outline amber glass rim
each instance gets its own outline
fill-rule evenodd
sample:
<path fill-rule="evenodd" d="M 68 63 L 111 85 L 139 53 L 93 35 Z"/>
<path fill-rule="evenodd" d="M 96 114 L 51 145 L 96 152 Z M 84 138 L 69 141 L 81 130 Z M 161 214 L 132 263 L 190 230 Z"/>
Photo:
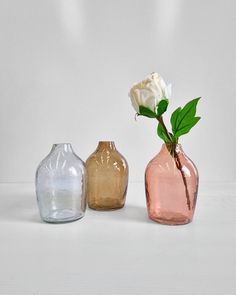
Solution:
<path fill-rule="evenodd" d="M 107 141 L 100 141 L 97 143 L 114 143 L 114 141 L 110 141 L 106 140 Z"/>

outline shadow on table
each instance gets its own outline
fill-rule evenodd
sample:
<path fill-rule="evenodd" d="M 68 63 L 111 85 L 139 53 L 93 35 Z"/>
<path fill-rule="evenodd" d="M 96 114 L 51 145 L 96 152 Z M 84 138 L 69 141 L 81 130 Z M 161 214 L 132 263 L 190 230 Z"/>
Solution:
<path fill-rule="evenodd" d="M 21 193 L 17 194 L 12 194 L 0 199 L 0 221 L 9 222 L 23 222 L 38 223 L 42 223 L 39 213 L 37 204 L 36 197 L 33 193 Z M 92 214 L 101 215 L 106 219 L 112 220 L 123 221 L 130 221 L 148 223 L 153 223 L 148 217 L 146 207 L 138 206 L 136 205 L 126 204 L 124 208 L 118 210 L 106 211 L 96 211 L 89 209 L 86 210 L 94 213 Z"/>
<path fill-rule="evenodd" d="M 95 214 L 100 214 L 104 216 L 107 219 L 115 220 L 120 221 L 130 221 L 148 223 L 153 223 L 148 217 L 147 213 L 147 209 L 144 207 L 133 205 L 126 204 L 122 209 L 121 209 L 109 211 L 96 211 L 89 209 L 90 210 L 94 212 L 98 212 Z"/>
<path fill-rule="evenodd" d="M 37 206 L 35 195 L 24 194 L 24 195 L 20 194 L 16 196 L 9 196 L 5 198 L 4 197 L 4 202 L 0 202 L 0 219 L 1 221 L 10 222 L 27 222 L 42 223 L 41 219 L 40 218 Z"/>

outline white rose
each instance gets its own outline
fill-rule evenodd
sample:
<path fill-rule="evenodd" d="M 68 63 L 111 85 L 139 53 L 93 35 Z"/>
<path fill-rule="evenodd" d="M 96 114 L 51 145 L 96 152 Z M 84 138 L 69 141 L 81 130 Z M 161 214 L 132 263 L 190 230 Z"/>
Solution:
<path fill-rule="evenodd" d="M 156 108 L 160 101 L 164 99 L 168 99 L 170 98 L 171 90 L 171 86 L 169 83 L 168 87 L 162 77 L 158 74 L 156 73 L 152 73 L 144 80 L 139 83 L 135 84 L 130 90 L 129 95 L 131 99 L 132 104 L 136 112 L 139 113 L 139 106 L 143 106 L 147 108 L 156 113 Z"/>

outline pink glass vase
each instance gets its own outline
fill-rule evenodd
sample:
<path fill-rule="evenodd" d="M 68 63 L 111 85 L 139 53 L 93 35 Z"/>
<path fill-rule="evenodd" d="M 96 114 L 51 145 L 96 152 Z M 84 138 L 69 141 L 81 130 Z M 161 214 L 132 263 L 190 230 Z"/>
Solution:
<path fill-rule="evenodd" d="M 161 151 L 151 160 L 147 166 L 145 174 L 145 184 L 147 205 L 149 218 L 155 221 L 163 224 L 176 225 L 185 224 L 192 221 L 196 203 L 198 187 L 198 173 L 194 164 L 184 153 L 180 144 L 174 145 L 172 155 L 167 146 L 168 145 L 163 144 Z"/>

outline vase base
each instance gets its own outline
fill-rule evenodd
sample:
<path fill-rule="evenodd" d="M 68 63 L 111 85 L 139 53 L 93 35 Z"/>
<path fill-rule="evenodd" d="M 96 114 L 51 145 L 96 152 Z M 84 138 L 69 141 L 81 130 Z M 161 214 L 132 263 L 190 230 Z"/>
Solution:
<path fill-rule="evenodd" d="M 162 212 L 162 214 L 154 215 L 149 215 L 149 218 L 152 220 L 161 224 L 170 225 L 182 225 L 190 223 L 192 220 L 184 215 L 180 214 L 181 213 L 166 212 Z"/>
<path fill-rule="evenodd" d="M 99 207 L 94 207 L 90 205 L 88 205 L 90 209 L 97 211 L 113 211 L 121 209 L 124 207 L 124 203 L 123 205 L 115 207 L 104 207 L 106 206 L 102 207 L 103 206 Z"/>
<path fill-rule="evenodd" d="M 69 209 L 65 209 L 63 210 L 56 210 L 54 211 L 49 215 L 45 217 L 42 217 L 43 221 L 49 223 L 63 223 L 72 222 L 82 218 L 83 216 L 84 218 L 84 213 L 82 212 L 79 213 Z"/>

